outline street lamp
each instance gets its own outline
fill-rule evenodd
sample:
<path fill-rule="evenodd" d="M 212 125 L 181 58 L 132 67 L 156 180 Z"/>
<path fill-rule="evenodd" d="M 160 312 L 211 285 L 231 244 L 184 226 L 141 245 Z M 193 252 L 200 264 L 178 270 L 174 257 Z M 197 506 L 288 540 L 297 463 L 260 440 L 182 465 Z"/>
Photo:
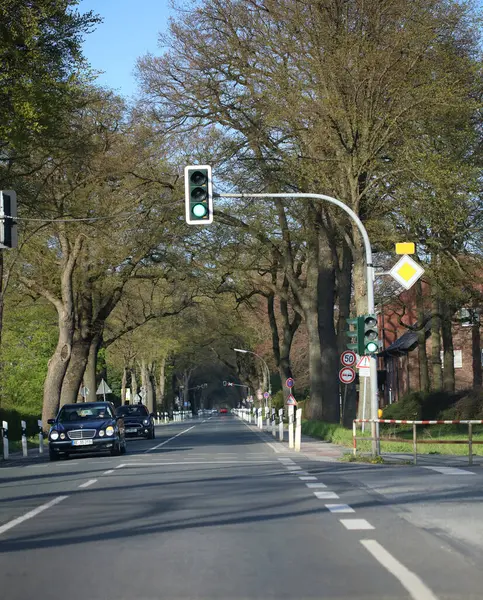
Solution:
<path fill-rule="evenodd" d="M 271 386 L 270 375 L 270 371 L 267 364 L 263 358 L 259 355 L 252 351 L 250 351 L 243 349 L 239 349 L 235 348 L 233 349 L 235 352 L 244 353 L 248 353 L 253 355 L 259 358 L 263 363 L 266 369 L 267 373 L 268 392 L 271 397 Z"/>

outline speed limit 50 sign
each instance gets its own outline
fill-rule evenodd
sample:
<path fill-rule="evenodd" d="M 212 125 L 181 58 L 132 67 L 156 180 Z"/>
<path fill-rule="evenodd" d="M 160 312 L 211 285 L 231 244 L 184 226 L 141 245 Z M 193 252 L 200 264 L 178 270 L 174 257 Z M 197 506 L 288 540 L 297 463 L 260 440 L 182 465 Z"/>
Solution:
<path fill-rule="evenodd" d="M 341 355 L 341 362 L 343 366 L 351 367 L 352 366 L 356 363 L 356 354 L 349 350 L 348 351 L 344 351 Z"/>

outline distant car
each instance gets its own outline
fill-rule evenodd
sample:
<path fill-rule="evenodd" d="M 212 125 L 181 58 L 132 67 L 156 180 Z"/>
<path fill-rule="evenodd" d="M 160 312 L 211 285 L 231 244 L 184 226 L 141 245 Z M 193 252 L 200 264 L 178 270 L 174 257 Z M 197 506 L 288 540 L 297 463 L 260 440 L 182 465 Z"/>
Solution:
<path fill-rule="evenodd" d="M 144 437 L 147 439 L 155 439 L 155 431 L 154 414 L 150 414 L 146 406 L 139 404 L 133 405 L 126 405 L 116 408 L 116 416 L 124 418 L 125 432 L 126 436 Z"/>
<path fill-rule="evenodd" d="M 109 402 L 94 402 L 90 403 L 67 404 L 62 407 L 55 419 L 49 419 L 48 422 L 51 426 L 48 436 L 49 444 L 49 457 L 51 461 L 57 460 L 62 456 L 66 457 L 74 453 L 109 452 L 114 456 L 126 453 L 126 443 L 123 419 L 116 417 L 114 405 Z"/>
<path fill-rule="evenodd" d="M 222 414 L 226 414 L 228 413 L 228 409 L 226 408 L 220 408 L 219 413 Z"/>

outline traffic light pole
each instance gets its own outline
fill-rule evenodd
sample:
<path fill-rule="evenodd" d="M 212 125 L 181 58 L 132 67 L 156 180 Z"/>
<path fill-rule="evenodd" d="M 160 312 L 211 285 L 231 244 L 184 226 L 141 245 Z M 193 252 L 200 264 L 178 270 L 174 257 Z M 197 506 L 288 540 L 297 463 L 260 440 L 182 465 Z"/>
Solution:
<path fill-rule="evenodd" d="M 372 251 L 370 242 L 367 231 L 363 224 L 355 212 L 340 200 L 323 194 L 301 193 L 247 193 L 235 194 L 215 193 L 213 197 L 238 198 L 263 198 L 267 199 L 280 198 L 305 199 L 311 199 L 328 202 L 339 207 L 353 220 L 362 236 L 365 250 L 366 266 L 367 300 L 367 311 L 370 315 L 375 313 L 374 290 L 374 269 L 372 261 Z M 371 415 L 374 420 L 378 418 L 378 399 L 377 376 L 377 357 L 370 355 L 370 384 L 371 406 Z M 374 456 L 379 455 L 379 428 L 377 423 L 372 422 L 372 452 Z"/>

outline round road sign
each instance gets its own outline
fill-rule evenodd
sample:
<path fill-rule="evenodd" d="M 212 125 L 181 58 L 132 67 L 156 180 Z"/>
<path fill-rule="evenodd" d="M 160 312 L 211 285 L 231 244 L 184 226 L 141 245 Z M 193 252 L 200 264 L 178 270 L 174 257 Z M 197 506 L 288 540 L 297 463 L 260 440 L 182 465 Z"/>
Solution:
<path fill-rule="evenodd" d="M 341 362 L 343 366 L 349 367 L 353 366 L 356 362 L 356 353 L 352 351 L 348 350 L 349 351 L 344 351 L 341 355 Z"/>
<path fill-rule="evenodd" d="M 286 381 L 286 387 L 291 388 L 294 386 L 294 382 L 293 378 L 288 378 Z"/>
<path fill-rule="evenodd" d="M 339 378 L 341 382 L 345 384 L 349 384 L 353 382 L 355 379 L 355 371 L 350 367 L 343 367 L 339 372 Z"/>
<path fill-rule="evenodd" d="M 270 396 L 269 392 L 264 392 L 263 397 L 266 399 L 268 399 Z"/>

